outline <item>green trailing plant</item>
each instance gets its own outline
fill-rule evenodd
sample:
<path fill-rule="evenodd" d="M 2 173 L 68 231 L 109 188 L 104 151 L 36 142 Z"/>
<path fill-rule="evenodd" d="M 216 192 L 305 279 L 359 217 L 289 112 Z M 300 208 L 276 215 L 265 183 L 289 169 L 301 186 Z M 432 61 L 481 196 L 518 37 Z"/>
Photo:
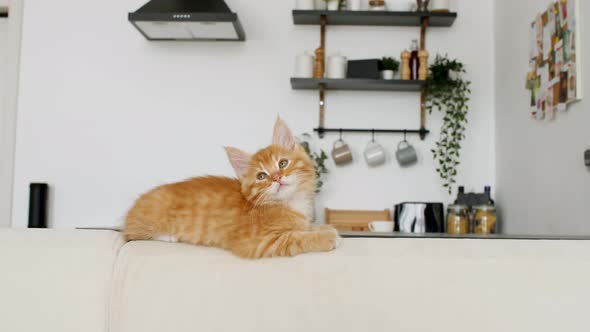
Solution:
<path fill-rule="evenodd" d="M 317 182 L 317 188 L 316 193 L 319 193 L 324 183 L 324 176 L 329 173 L 325 163 L 328 157 L 324 150 L 320 149 L 320 152 L 318 153 L 312 150 L 309 141 L 312 135 L 307 134 L 302 134 L 299 138 L 299 142 L 311 159 L 314 164 L 315 171 Z"/>
<path fill-rule="evenodd" d="M 385 70 L 391 70 L 395 72 L 397 72 L 399 69 L 400 64 L 399 60 L 396 59 L 391 57 L 383 57 L 381 60 L 382 69 Z"/>
<path fill-rule="evenodd" d="M 461 145 L 465 137 L 465 131 L 468 121 L 467 116 L 471 91 L 470 82 L 461 77 L 466 73 L 464 64 L 455 59 L 450 59 L 446 56 L 437 55 L 434 62 L 429 68 L 430 73 L 427 81 L 425 105 L 426 110 L 430 113 L 434 110 L 442 111 L 443 115 L 443 122 L 439 139 L 436 143 L 436 147 L 432 150 L 433 156 L 437 163 L 437 172 L 443 180 L 443 185 L 451 195 L 455 183 L 460 162 Z"/>

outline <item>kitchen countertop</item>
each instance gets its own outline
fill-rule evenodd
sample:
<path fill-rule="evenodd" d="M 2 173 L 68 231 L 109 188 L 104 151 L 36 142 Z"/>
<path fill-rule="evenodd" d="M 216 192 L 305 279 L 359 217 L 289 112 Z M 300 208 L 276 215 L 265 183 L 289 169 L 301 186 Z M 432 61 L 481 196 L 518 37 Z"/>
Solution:
<path fill-rule="evenodd" d="M 339 234 L 344 238 L 397 238 L 420 239 L 476 239 L 491 240 L 495 239 L 506 240 L 564 240 L 585 241 L 590 240 L 590 235 L 581 236 L 571 235 L 519 235 L 503 234 L 481 235 L 473 234 L 457 235 L 442 233 L 403 233 L 399 232 L 387 233 L 363 232 L 345 231 L 340 231 Z M 80 227 L 76 229 L 91 230 L 103 230 L 120 231 L 123 229 L 116 227 Z"/>
<path fill-rule="evenodd" d="M 346 231 L 341 231 L 340 235 L 345 238 L 400 238 L 423 239 L 480 239 L 491 240 L 495 239 L 508 240 L 576 240 L 581 241 L 586 240 L 590 240 L 590 235 L 583 236 L 567 235 L 519 235 L 503 234 L 481 235 L 473 234 L 457 235 L 442 233 L 425 233 L 421 234 L 413 233 L 402 233 L 398 232 L 388 233 L 358 232 Z"/>

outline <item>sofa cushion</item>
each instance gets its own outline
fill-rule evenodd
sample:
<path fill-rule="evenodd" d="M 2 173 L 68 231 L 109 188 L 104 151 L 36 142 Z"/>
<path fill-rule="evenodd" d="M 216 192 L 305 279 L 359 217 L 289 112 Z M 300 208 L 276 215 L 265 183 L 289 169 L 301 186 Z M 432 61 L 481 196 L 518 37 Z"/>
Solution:
<path fill-rule="evenodd" d="M 117 265 L 111 319 L 111 332 L 188 331 L 249 331 L 253 332 L 288 331 L 455 331 L 587 331 L 586 311 L 590 304 L 590 242 L 558 241 L 456 240 L 417 239 L 345 239 L 341 248 L 329 253 L 307 254 L 292 258 L 280 258 L 252 261 L 240 259 L 218 249 L 158 242 L 130 242 L 122 248 Z"/>
<path fill-rule="evenodd" d="M 0 229 L 0 331 L 15 331 L 103 332 L 107 330 L 107 308 L 114 265 L 118 252 L 123 243 L 120 233 L 105 231 L 72 231 L 36 230 L 20 230 Z"/>

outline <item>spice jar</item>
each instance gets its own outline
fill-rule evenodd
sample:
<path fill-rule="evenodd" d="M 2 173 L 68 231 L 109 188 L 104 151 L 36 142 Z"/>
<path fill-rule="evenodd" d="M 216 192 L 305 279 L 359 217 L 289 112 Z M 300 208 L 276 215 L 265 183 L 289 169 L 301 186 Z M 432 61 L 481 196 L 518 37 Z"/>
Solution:
<path fill-rule="evenodd" d="M 474 234 L 491 234 L 495 232 L 495 228 L 497 219 L 495 206 L 491 205 L 483 205 L 474 207 Z"/>
<path fill-rule="evenodd" d="M 447 234 L 468 234 L 470 230 L 470 225 L 468 215 L 468 210 L 467 206 L 463 205 L 449 205 L 447 211 Z"/>

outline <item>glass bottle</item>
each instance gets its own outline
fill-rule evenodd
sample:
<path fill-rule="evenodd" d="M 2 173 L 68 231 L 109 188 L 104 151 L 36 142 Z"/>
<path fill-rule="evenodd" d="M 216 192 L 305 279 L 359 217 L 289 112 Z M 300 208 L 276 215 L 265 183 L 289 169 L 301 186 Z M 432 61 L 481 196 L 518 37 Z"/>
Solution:
<path fill-rule="evenodd" d="M 418 40 L 414 39 L 413 41 L 412 39 L 411 50 L 410 64 L 411 72 L 411 80 L 418 80 L 419 74 L 420 63 L 419 58 L 419 53 Z"/>
<path fill-rule="evenodd" d="M 492 197 L 491 194 L 491 186 L 485 186 L 484 188 L 484 192 L 488 195 L 489 199 L 489 203 L 490 205 L 494 205 L 494 200 L 490 197 Z"/>

